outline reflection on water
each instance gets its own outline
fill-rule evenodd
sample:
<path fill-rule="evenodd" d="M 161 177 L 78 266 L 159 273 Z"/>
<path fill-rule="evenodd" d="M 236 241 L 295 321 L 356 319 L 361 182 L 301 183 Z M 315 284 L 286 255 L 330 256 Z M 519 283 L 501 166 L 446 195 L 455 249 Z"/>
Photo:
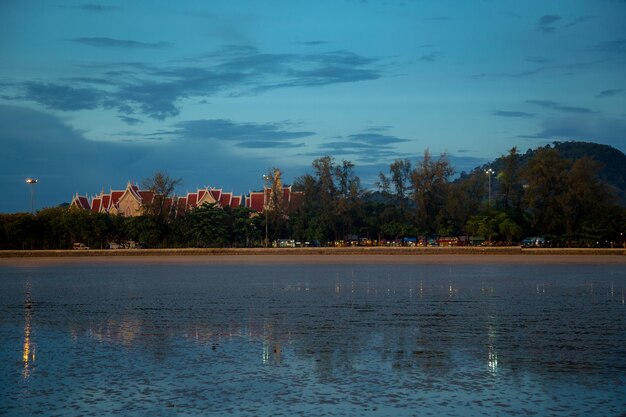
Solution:
<path fill-rule="evenodd" d="M 24 304 L 25 314 L 23 336 L 24 340 L 23 342 L 22 357 L 23 366 L 22 373 L 22 378 L 27 379 L 30 375 L 30 368 L 35 361 L 36 357 L 36 345 L 32 342 L 31 337 L 32 304 L 30 293 L 30 282 L 26 282 L 26 300 Z"/>
<path fill-rule="evenodd" d="M 626 407 L 626 312 L 624 304 L 626 272 L 622 266 L 360 266 L 136 266 L 91 267 L 77 266 L 36 269 L 0 269 L 0 388 L 5 394 L 0 402 L 0 415 L 102 415 L 225 415 L 508 415 L 619 415 Z"/>

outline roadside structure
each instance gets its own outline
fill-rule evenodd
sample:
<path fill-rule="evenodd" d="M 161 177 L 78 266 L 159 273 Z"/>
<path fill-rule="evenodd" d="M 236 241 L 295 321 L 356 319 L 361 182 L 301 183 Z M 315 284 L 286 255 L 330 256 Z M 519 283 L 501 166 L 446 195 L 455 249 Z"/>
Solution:
<path fill-rule="evenodd" d="M 250 191 L 247 196 L 235 195 L 231 192 L 225 192 L 221 189 L 205 187 L 198 189 L 183 196 L 166 197 L 163 207 L 175 216 L 180 215 L 206 204 L 214 204 L 218 207 L 247 207 L 260 213 L 272 209 L 272 200 L 275 194 L 272 189 L 267 187 L 262 191 Z M 106 194 L 103 189 L 100 194 L 90 197 L 76 193 L 72 198 L 70 206 L 90 211 L 94 213 L 104 213 L 114 215 L 120 214 L 129 217 L 144 215 L 145 207 L 157 202 L 162 197 L 149 190 L 141 190 L 138 185 L 129 181 L 123 190 L 111 190 Z M 289 203 L 302 193 L 292 191 L 291 186 L 285 187 L 281 186 L 282 190 L 281 195 L 282 201 Z"/>

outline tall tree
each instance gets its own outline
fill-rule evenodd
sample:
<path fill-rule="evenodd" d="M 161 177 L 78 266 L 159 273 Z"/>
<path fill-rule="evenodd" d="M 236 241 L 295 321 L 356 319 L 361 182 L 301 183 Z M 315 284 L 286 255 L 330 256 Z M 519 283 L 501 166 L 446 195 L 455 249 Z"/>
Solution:
<path fill-rule="evenodd" d="M 584 223 L 594 223 L 596 219 L 600 218 L 608 208 L 614 203 L 614 198 L 607 185 L 599 179 L 598 174 L 600 170 L 600 164 L 588 157 L 583 157 L 573 162 L 566 179 L 566 187 L 561 198 L 561 203 L 564 214 L 564 218 L 565 234 L 571 237 L 580 230 Z"/>
<path fill-rule="evenodd" d="M 182 179 L 178 178 L 176 179 L 171 177 L 166 173 L 162 171 L 156 171 L 151 177 L 147 178 L 142 181 L 142 186 L 144 189 L 154 192 L 153 201 L 144 203 L 144 209 L 147 214 L 157 217 L 165 221 L 169 220 L 171 212 L 172 206 L 168 206 L 168 201 L 173 195 L 175 188 L 182 183 Z"/>
<path fill-rule="evenodd" d="M 411 190 L 411 162 L 407 159 L 397 159 L 389 165 L 389 178 L 382 172 L 379 173 L 379 177 L 380 181 L 378 185 L 382 192 L 390 195 L 393 202 L 400 211 L 400 217 L 405 218 L 407 198 Z M 391 189 L 393 186 L 393 192 Z"/>
<path fill-rule="evenodd" d="M 524 198 L 529 210 L 534 233 L 555 235 L 563 232 L 565 213 L 563 212 L 562 197 L 567 187 L 567 180 L 570 163 L 566 160 L 560 157 L 559 152 L 555 149 L 547 147 L 539 149 L 529 161 L 527 166 L 523 173 L 523 177 L 527 183 Z"/>
<path fill-rule="evenodd" d="M 337 188 L 335 183 L 334 170 L 335 172 L 334 158 L 330 156 L 324 156 L 313 161 L 312 165 L 314 169 L 316 179 L 318 184 L 320 205 L 319 222 L 325 233 L 325 238 L 337 238 L 337 228 L 335 214 L 335 202 L 337 194 Z"/>
<path fill-rule="evenodd" d="M 449 186 L 449 190 L 445 205 L 444 216 L 453 224 L 455 233 L 468 232 L 465 227 L 469 218 L 480 212 L 484 201 L 485 193 L 486 178 L 482 169 L 478 168 L 468 174 L 462 174 L 460 178 Z"/>
<path fill-rule="evenodd" d="M 426 149 L 421 160 L 411 172 L 411 183 L 414 203 L 415 205 L 415 216 L 416 224 L 419 230 L 424 232 L 431 233 L 437 229 L 436 218 L 440 209 L 445 205 L 449 179 L 454 171 L 448 160 L 447 154 L 442 154 L 437 160 L 433 160 L 428 149 Z"/>
<path fill-rule="evenodd" d="M 343 159 L 342 163 L 335 166 L 335 175 L 337 186 L 337 200 L 335 203 L 335 213 L 340 223 L 341 236 L 344 237 L 349 234 L 356 234 L 355 225 L 361 217 L 360 213 L 362 190 L 360 183 L 360 178 L 354 173 L 354 163 Z"/>
<path fill-rule="evenodd" d="M 286 226 L 287 214 L 287 202 L 284 197 L 283 186 L 281 172 L 278 168 L 272 168 L 264 175 L 265 183 L 265 205 L 264 209 L 265 213 L 264 220 L 268 222 L 267 226 L 269 231 L 270 240 L 272 240 L 280 238 Z"/>
<path fill-rule="evenodd" d="M 497 174 L 499 193 L 499 198 L 502 208 L 506 211 L 513 211 L 519 213 L 521 209 L 522 198 L 523 194 L 523 189 L 521 181 L 520 162 L 520 155 L 516 147 L 512 147 L 507 155 L 503 157 L 503 166 L 501 171 Z"/>

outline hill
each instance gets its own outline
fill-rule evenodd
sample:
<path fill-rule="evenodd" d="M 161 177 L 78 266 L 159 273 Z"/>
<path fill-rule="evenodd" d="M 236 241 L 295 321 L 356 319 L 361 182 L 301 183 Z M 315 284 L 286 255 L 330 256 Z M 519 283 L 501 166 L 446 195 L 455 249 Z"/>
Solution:
<path fill-rule="evenodd" d="M 575 160 L 585 157 L 589 157 L 602 165 L 598 176 L 613 188 L 618 199 L 619 205 L 626 206 L 626 155 L 619 150 L 608 145 L 586 142 L 569 141 L 567 142 L 555 142 L 551 145 L 548 145 L 544 148 L 550 148 L 557 149 L 562 157 L 571 160 Z M 489 164 L 484 165 L 481 169 L 490 167 L 497 172 L 501 170 L 504 164 L 504 157 L 500 157 Z M 529 149 L 526 153 L 521 154 L 520 163 L 521 167 L 525 166 L 530 158 L 534 156 L 539 148 L 535 149 Z"/>

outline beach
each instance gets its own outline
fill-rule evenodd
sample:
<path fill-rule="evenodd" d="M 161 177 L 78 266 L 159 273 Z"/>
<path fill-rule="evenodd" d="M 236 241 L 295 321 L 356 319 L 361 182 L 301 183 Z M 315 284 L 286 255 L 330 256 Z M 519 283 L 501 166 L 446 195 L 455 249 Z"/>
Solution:
<path fill-rule="evenodd" d="M 440 265 L 451 264 L 517 264 L 524 265 L 573 264 L 626 265 L 626 251 L 622 249 L 551 249 L 547 248 L 535 249 L 512 247 L 384 248 L 307 248 L 267 249 L 263 248 L 245 249 L 160 249 L 134 250 L 0 251 L 0 266 L 35 266 L 75 264 L 244 264 L 252 265 L 259 264 L 301 264 L 306 265 L 325 264 L 329 265 L 356 264 L 424 264 Z"/>

